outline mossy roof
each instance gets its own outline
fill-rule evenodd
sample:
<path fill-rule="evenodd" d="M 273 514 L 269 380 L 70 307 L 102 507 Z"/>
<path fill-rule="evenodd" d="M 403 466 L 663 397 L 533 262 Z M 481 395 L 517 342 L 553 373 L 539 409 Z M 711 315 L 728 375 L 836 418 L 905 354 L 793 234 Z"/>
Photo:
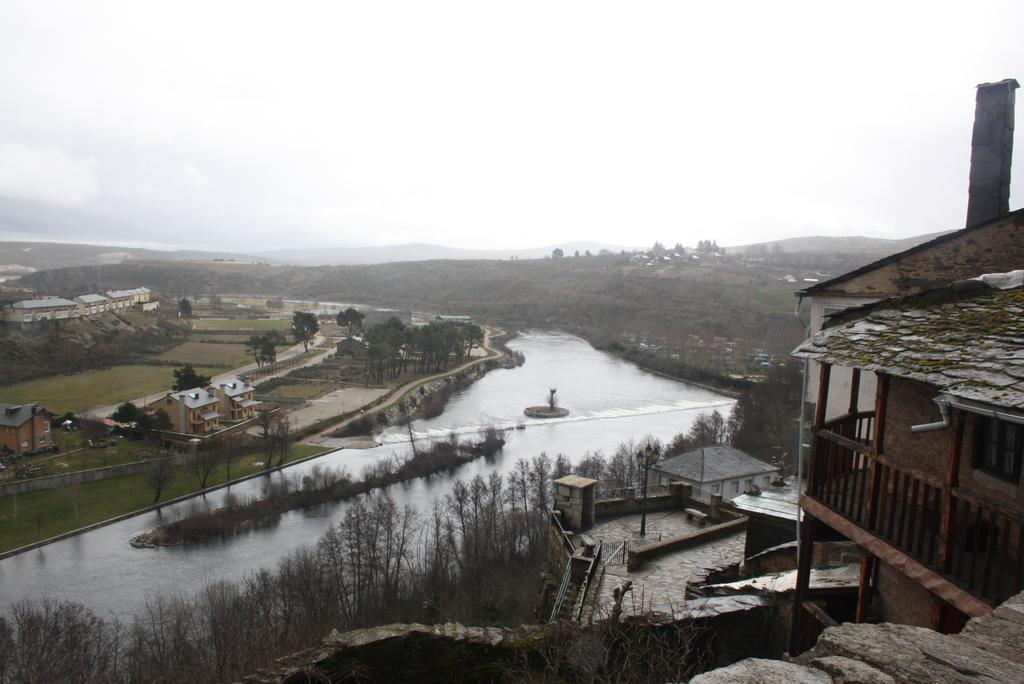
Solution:
<path fill-rule="evenodd" d="M 847 311 L 829 320 L 827 327 L 800 345 L 792 354 L 796 357 L 926 382 L 949 394 L 998 406 L 1024 409 L 1024 287 L 1000 290 L 978 281 L 968 281 L 913 296 L 895 298 Z"/>

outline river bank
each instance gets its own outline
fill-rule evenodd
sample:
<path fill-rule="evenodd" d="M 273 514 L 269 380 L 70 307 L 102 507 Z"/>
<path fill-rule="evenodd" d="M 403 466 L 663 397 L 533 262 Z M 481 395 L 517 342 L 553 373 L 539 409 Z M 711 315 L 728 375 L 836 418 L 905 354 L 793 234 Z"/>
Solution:
<path fill-rule="evenodd" d="M 480 442 L 459 442 L 454 439 L 434 443 L 425 449 L 414 450 L 412 456 L 402 460 L 396 457 L 383 460 L 364 471 L 362 480 L 353 481 L 345 469 L 330 470 L 317 468 L 309 475 L 295 481 L 283 480 L 268 496 L 239 502 L 236 498 L 228 499 L 225 506 L 212 510 L 191 511 L 183 517 L 132 538 L 131 544 L 135 549 L 198 543 L 233 536 L 249 530 L 276 525 L 284 513 L 349 499 L 396 484 L 453 470 L 478 458 L 491 456 L 505 445 L 503 431 L 489 430 Z"/>
<path fill-rule="evenodd" d="M 650 435 L 665 442 L 689 428 L 698 414 L 714 409 L 727 413 L 734 402 L 728 397 L 648 373 L 571 335 L 527 331 L 508 344 L 529 359 L 520 369 L 494 368 L 465 389 L 452 395 L 440 417 L 414 420 L 412 429 L 418 445 L 443 440 L 453 431 L 460 440 L 474 440 L 489 425 L 510 429 L 504 447 L 491 457 L 475 459 L 451 471 L 390 486 L 386 490 L 400 508 L 407 504 L 425 511 L 451 493 L 458 482 L 511 473 L 519 459 L 532 459 L 544 452 L 577 463 L 593 452 L 610 450 L 625 441 Z M 404 456 L 410 452 L 408 427 L 391 425 L 378 435 L 379 446 L 367 449 L 332 450 L 312 460 L 199 497 L 135 515 L 106 526 L 47 545 L 37 553 L 23 553 L 0 560 L 0 596 L 4 605 L 31 598 L 74 599 L 104 614 L 112 613 L 129 619 L 143 611 L 147 597 L 180 593 L 183 587 L 204 587 L 207 583 L 235 579 L 275 565 L 279 559 L 300 548 L 317 542 L 328 527 L 342 520 L 353 504 L 345 501 L 284 513 L 276 525 L 199 545 L 160 547 L 143 553 L 131 547 L 128 540 L 146 530 L 156 528 L 195 505 L 209 509 L 223 506 L 229 493 L 241 499 L 267 496 L 276 482 L 310 475 L 317 464 L 325 468 L 347 467 L 353 473 L 393 455 Z M 561 404 L 571 410 L 570 417 L 545 421 L 523 417 L 523 407 L 538 402 L 550 387 L 558 387 Z"/>

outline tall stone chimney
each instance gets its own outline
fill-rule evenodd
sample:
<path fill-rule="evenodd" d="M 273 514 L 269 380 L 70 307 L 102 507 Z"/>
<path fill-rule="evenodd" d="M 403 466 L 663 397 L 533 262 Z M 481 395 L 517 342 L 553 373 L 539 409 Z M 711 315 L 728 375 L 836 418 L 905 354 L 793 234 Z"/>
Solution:
<path fill-rule="evenodd" d="M 977 88 L 975 117 L 972 138 L 968 207 L 966 225 L 973 226 L 996 218 L 1008 212 L 1014 121 L 1015 91 L 1020 85 L 1015 79 L 1005 79 L 999 82 L 980 84 Z"/>

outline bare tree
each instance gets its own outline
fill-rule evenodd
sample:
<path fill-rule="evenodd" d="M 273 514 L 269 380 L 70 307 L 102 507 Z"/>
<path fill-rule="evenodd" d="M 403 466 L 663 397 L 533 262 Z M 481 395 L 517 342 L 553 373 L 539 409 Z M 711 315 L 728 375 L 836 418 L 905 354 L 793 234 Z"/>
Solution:
<path fill-rule="evenodd" d="M 220 463 L 220 457 L 219 452 L 222 446 L 222 440 L 217 437 L 211 437 L 204 443 L 198 446 L 190 460 L 190 466 L 197 478 L 201 489 L 206 489 L 208 478 Z"/>
<path fill-rule="evenodd" d="M 170 458 L 156 460 L 154 467 L 146 476 L 145 480 L 148 487 L 154 491 L 155 496 L 152 503 L 157 503 L 166 487 L 167 487 L 173 482 L 175 475 L 175 468 Z"/>
<path fill-rule="evenodd" d="M 270 409 L 262 409 L 257 412 L 257 423 L 261 431 L 260 435 L 264 454 L 264 468 L 269 472 L 272 466 L 272 459 L 274 444 L 274 425 L 277 420 L 277 411 Z"/>
<path fill-rule="evenodd" d="M 274 442 L 278 451 L 278 457 L 277 466 L 279 467 L 283 465 L 290 451 L 290 422 L 286 419 L 280 419 L 275 422 L 272 428 Z"/>

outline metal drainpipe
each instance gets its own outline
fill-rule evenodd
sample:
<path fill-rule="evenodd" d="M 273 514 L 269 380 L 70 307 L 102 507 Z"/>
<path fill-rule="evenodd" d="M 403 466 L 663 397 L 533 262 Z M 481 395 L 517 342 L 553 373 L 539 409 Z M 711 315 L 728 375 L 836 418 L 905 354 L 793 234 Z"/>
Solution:
<path fill-rule="evenodd" d="M 804 449 L 803 436 L 806 419 L 806 393 L 808 384 L 809 368 L 809 363 L 808 359 L 803 359 L 802 368 L 803 379 L 800 400 L 800 415 L 798 428 L 797 469 L 797 484 L 798 500 L 803 491 L 803 475 Z M 796 521 L 796 536 L 797 548 L 800 549 L 802 512 L 798 502 Z M 799 316 L 803 297 L 799 296 L 794 314 L 803 324 L 803 319 Z M 806 337 L 810 337 L 810 317 L 805 324 Z"/>
<path fill-rule="evenodd" d="M 937 422 L 916 425 L 912 425 L 910 429 L 912 433 L 919 433 L 947 429 L 950 425 L 950 401 L 948 397 L 944 395 L 940 395 L 932 400 L 937 406 L 940 412 L 941 420 Z"/>

